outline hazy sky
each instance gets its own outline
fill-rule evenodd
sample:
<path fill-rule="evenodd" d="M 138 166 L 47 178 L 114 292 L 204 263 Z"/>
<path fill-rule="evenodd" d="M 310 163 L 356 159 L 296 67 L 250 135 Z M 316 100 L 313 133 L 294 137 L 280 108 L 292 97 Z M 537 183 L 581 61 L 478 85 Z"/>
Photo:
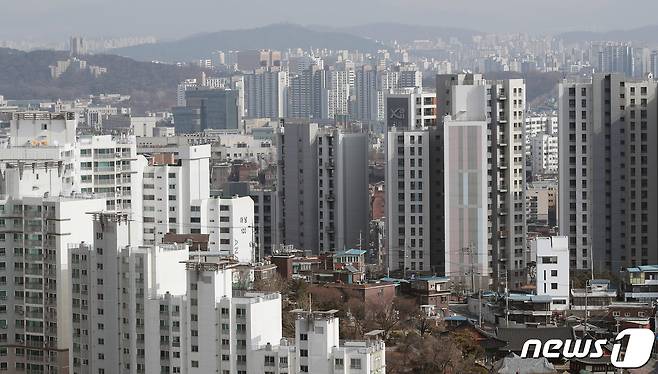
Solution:
<path fill-rule="evenodd" d="M 198 32 L 251 27 L 280 22 L 342 26 L 378 22 L 393 22 L 413 24 L 455 26 L 486 31 L 511 31 L 556 32 L 579 30 L 605 31 L 612 29 L 625 29 L 657 23 L 658 1 L 652 0 L 265 0 L 3 0 L 0 6 L 0 39 L 61 39 L 75 33 L 91 37 L 101 36 L 152 35 L 167 38 L 177 38 Z"/>

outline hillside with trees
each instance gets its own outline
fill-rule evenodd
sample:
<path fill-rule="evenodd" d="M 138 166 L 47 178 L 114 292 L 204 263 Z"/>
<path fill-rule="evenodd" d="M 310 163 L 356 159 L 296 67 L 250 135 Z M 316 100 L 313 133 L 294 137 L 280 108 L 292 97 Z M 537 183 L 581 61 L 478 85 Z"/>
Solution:
<path fill-rule="evenodd" d="M 52 78 L 49 66 L 69 58 L 68 53 L 63 51 L 38 51 L 26 52 L 0 47 L 0 94 L 9 99 L 39 99 L 43 100 L 72 99 L 100 93 L 119 93 L 131 96 L 131 107 L 138 113 L 146 109 L 167 109 L 176 104 L 176 86 L 181 80 L 197 76 L 201 71 L 197 68 L 138 61 L 114 55 L 90 55 L 81 57 L 87 64 L 106 68 L 108 72 L 95 78 L 88 70 L 69 69 L 58 78 Z"/>

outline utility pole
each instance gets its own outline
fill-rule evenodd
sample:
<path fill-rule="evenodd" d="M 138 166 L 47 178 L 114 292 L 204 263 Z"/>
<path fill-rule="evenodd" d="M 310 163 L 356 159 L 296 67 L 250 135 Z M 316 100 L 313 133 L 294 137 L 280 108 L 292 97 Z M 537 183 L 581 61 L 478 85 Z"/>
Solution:
<path fill-rule="evenodd" d="M 584 328 L 584 334 L 586 335 L 588 332 L 588 288 L 591 289 L 591 280 L 587 280 L 586 282 L 585 289 L 585 307 Z"/>
<path fill-rule="evenodd" d="M 478 303 L 479 308 L 478 319 L 478 325 L 481 329 L 482 327 L 482 290 L 478 290 Z"/>
<path fill-rule="evenodd" d="M 506 327 L 509 327 L 509 297 L 508 278 L 508 273 L 506 270 L 505 277 L 505 292 L 506 312 Z"/>

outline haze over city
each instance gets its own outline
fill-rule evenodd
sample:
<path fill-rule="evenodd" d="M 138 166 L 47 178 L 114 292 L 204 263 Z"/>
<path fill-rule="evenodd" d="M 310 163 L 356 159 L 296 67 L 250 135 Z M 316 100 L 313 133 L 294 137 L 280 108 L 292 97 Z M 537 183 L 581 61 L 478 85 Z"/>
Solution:
<path fill-rule="evenodd" d="M 180 38 L 194 33 L 254 27 L 283 22 L 338 27 L 384 22 L 465 28 L 485 32 L 561 33 L 568 31 L 607 31 L 656 24 L 657 2 L 650 0 L 635 0 L 628 2 L 613 0 L 555 0 L 549 1 L 527 0 L 469 0 L 463 1 L 441 0 L 335 0 L 323 3 L 301 0 L 266 1 L 258 0 L 191 0 L 187 1 L 131 0 L 60 0 L 56 1 L 23 0 L 3 2 L 3 26 L 0 30 L 0 38 L 36 38 L 50 40 L 74 34 L 83 34 L 89 37 L 140 35 L 152 35 L 162 38 Z M 629 23 L 624 15 L 632 14 L 633 22 Z"/>
<path fill-rule="evenodd" d="M 23 0 L 4 3 L 0 12 L 0 374 L 477 374 L 658 373 L 658 48 L 657 1 L 565 0 L 334 0 L 186 0 Z"/>

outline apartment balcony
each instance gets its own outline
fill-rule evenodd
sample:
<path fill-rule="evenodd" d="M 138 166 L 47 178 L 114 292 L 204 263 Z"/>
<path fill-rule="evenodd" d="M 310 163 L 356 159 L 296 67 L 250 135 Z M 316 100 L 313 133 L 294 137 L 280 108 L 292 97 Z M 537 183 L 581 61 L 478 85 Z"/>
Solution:
<path fill-rule="evenodd" d="M 508 187 L 505 185 L 499 185 L 498 187 L 498 191 L 502 193 L 504 193 L 508 192 Z"/>
<path fill-rule="evenodd" d="M 335 201 L 335 197 L 333 193 L 329 193 L 326 198 L 326 200 L 330 202 L 334 202 Z"/>
<path fill-rule="evenodd" d="M 25 289 L 28 290 L 35 290 L 39 291 L 43 290 L 43 285 L 42 283 L 38 283 L 26 282 L 24 285 Z"/>
<path fill-rule="evenodd" d="M 25 210 L 23 216 L 26 219 L 38 219 L 42 218 L 42 212 L 34 209 L 29 209 L 31 210 Z"/>
<path fill-rule="evenodd" d="M 332 161 L 328 161 L 330 162 L 325 162 L 325 168 L 329 170 L 333 170 L 335 167 L 335 163 Z"/>
<path fill-rule="evenodd" d="M 41 297 L 25 297 L 25 303 L 27 304 L 42 305 L 43 303 L 43 298 Z"/>
<path fill-rule="evenodd" d="M 114 159 L 118 157 L 122 157 L 120 153 L 97 153 L 95 154 L 94 155 L 94 159 Z"/>
<path fill-rule="evenodd" d="M 95 185 L 100 186 L 109 186 L 117 184 L 115 179 L 95 179 L 94 182 Z"/>

